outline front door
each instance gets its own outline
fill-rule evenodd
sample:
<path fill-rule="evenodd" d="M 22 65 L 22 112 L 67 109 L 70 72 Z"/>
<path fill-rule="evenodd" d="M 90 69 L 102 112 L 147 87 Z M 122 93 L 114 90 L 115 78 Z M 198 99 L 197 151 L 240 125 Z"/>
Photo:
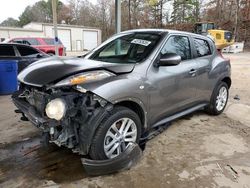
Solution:
<path fill-rule="evenodd" d="M 198 67 L 197 63 L 193 58 L 191 51 L 190 39 L 188 36 L 178 35 L 174 35 L 169 37 L 160 53 L 162 54 L 171 53 L 175 53 L 181 56 L 182 61 L 179 65 L 173 66 L 150 67 L 147 74 L 148 80 L 150 84 L 148 88 L 150 110 L 150 123 L 153 124 L 167 116 L 171 115 L 188 107 L 196 100 L 196 91 L 197 93 L 196 84 L 197 83 L 196 72 Z"/>

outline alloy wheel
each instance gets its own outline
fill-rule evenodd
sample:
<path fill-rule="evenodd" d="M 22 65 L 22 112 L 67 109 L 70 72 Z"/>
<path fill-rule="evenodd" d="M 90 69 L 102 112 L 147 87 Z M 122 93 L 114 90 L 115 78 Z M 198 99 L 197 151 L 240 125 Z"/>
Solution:
<path fill-rule="evenodd" d="M 137 138 L 137 127 L 135 123 L 132 119 L 128 118 L 121 118 L 111 125 L 111 126 L 107 132 L 104 139 L 104 151 L 106 156 L 110 159 L 115 157 L 119 155 L 128 147 L 130 143 L 132 143 L 136 142 Z"/>
<path fill-rule="evenodd" d="M 216 109 L 219 111 L 223 110 L 227 102 L 228 96 L 228 92 L 226 88 L 227 87 L 222 86 L 224 87 L 221 87 L 216 98 Z"/>

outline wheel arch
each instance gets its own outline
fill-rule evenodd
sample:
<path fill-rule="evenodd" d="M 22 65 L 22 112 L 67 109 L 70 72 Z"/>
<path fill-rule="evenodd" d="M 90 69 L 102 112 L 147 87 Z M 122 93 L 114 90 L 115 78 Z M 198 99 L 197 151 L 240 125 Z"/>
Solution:
<path fill-rule="evenodd" d="M 230 88 L 232 83 L 231 78 L 229 77 L 224 77 L 221 81 L 226 83 L 228 86 L 228 88 Z"/>
<path fill-rule="evenodd" d="M 137 114 L 141 121 L 142 127 L 142 132 L 144 128 L 145 130 L 146 124 L 146 117 L 145 112 L 142 106 L 137 103 L 137 102 L 129 100 L 123 100 L 125 101 L 120 101 L 114 105 L 116 105 L 126 107 L 128 108 Z"/>
<path fill-rule="evenodd" d="M 109 104 L 105 107 L 95 111 L 94 113 L 88 121 L 87 123 L 82 126 L 80 126 L 80 132 L 79 136 L 81 137 L 80 140 L 82 140 L 80 148 L 81 152 L 82 150 L 81 154 L 88 154 L 93 139 L 97 129 L 102 120 L 106 117 L 115 106 L 120 106 L 125 107 L 131 110 L 136 113 L 141 121 L 142 125 L 141 130 L 141 134 L 146 129 L 147 123 L 147 118 L 145 108 L 143 105 L 143 103 L 136 99 L 130 98 L 124 98 L 123 100 L 111 101 L 107 101 Z"/>
<path fill-rule="evenodd" d="M 230 76 L 226 75 L 222 75 L 221 77 L 216 80 L 218 81 L 216 81 L 214 86 L 213 87 L 212 92 L 209 99 L 211 99 L 211 98 L 213 95 L 216 89 L 221 82 L 223 82 L 227 84 L 228 88 L 229 89 L 230 89 L 232 82 Z"/>

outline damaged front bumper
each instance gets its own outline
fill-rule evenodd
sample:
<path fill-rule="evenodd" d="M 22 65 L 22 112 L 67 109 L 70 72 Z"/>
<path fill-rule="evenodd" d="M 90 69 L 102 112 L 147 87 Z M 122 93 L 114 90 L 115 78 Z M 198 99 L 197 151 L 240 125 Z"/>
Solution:
<path fill-rule="evenodd" d="M 20 93 L 15 93 L 12 97 L 13 101 L 16 106 L 24 115 L 29 120 L 37 127 L 43 129 L 44 133 L 49 137 L 50 141 L 60 146 L 62 145 L 72 149 L 74 152 L 85 155 L 87 154 L 95 129 L 104 116 L 111 108 L 108 104 L 104 108 L 95 102 L 99 100 L 94 100 L 93 95 L 87 95 L 77 94 L 65 97 L 65 94 L 64 97 L 65 101 L 69 101 L 73 102 L 71 105 L 67 103 L 68 110 L 63 120 L 62 121 L 58 121 L 47 118 L 40 110 L 44 109 L 45 107 L 44 101 L 48 101 L 46 97 L 39 102 L 41 108 L 39 109 L 32 105 L 25 99 L 22 96 L 20 99 Z M 112 159 L 102 160 L 92 160 L 84 158 L 82 159 L 82 163 L 86 173 L 89 175 L 94 176 L 104 175 L 114 173 L 123 170 L 129 169 L 140 159 L 142 155 L 142 151 L 139 146 L 135 143 L 131 143 L 123 153 L 124 154 L 119 156 Z M 32 97 L 31 95 L 28 97 Z"/>
<path fill-rule="evenodd" d="M 37 127 L 43 129 L 47 126 L 46 125 L 50 124 L 54 121 L 47 118 L 42 117 L 37 111 L 34 107 L 27 102 L 16 97 L 12 97 L 13 102 L 18 109 L 22 112 L 25 117 Z"/>
<path fill-rule="evenodd" d="M 13 102 L 22 114 L 37 127 L 43 130 L 44 133 L 49 134 L 49 142 L 55 143 L 59 146 L 64 146 L 73 150 L 73 152 L 78 153 L 83 155 L 87 155 L 96 129 L 101 121 L 107 114 L 112 109 L 113 105 L 110 103 L 90 92 L 83 93 L 76 91 L 72 89 L 60 89 L 47 91 L 43 91 L 38 88 L 30 88 L 24 87 L 14 94 L 13 94 L 12 98 Z M 49 102 L 56 98 L 60 98 L 64 100 L 66 104 L 67 108 L 64 117 L 60 120 L 51 119 L 46 116 L 45 110 L 46 106 Z"/>
<path fill-rule="evenodd" d="M 82 155 L 87 155 L 95 132 L 100 123 L 108 114 L 112 110 L 113 106 L 112 104 L 99 97 L 92 93 L 88 92 L 83 93 L 75 91 L 63 90 L 50 91 L 50 93 L 33 88 L 22 88 L 18 92 L 14 93 L 12 97 L 13 102 L 22 114 L 37 127 L 43 130 L 44 134 L 49 141 L 58 145 L 59 146 L 64 146 L 71 149 L 74 153 L 78 153 Z M 142 151 L 137 143 L 132 143 L 122 154 L 114 158 L 100 161 L 87 159 L 86 158 L 82 159 L 83 166 L 87 174 L 94 176 L 108 174 L 131 168 L 139 159 L 142 155 Z M 51 101 L 58 98 L 62 99 L 65 103 L 67 107 L 66 112 L 61 120 L 57 120 L 48 118 L 45 111 L 47 104 Z"/>
<path fill-rule="evenodd" d="M 102 160 L 101 161 L 97 160 L 92 160 L 83 158 L 82 161 L 83 166 L 87 174 L 92 176 L 96 176 L 110 174 L 124 170 L 130 169 L 134 164 L 136 164 L 141 157 L 142 155 L 142 151 L 137 143 L 131 143 L 124 152 L 123 155 L 120 155 L 112 159 Z"/>

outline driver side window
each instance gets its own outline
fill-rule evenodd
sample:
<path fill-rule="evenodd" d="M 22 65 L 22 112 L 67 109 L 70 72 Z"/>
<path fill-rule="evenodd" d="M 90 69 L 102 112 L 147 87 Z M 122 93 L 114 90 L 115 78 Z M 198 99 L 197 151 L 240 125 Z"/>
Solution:
<path fill-rule="evenodd" d="M 181 56 L 182 60 L 186 60 L 191 59 L 191 54 L 190 43 L 188 37 L 184 36 L 171 36 L 167 41 L 164 46 L 161 52 L 161 54 L 172 53 L 176 53 L 176 54 Z"/>

